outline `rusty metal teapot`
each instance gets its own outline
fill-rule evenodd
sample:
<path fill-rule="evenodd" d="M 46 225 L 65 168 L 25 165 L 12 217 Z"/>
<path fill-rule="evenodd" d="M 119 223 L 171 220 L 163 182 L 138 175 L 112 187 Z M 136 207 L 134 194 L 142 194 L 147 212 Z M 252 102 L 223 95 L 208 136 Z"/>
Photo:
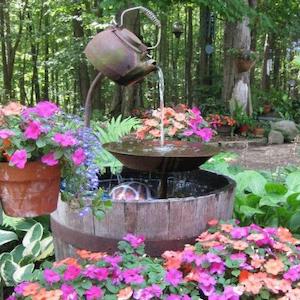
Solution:
<path fill-rule="evenodd" d="M 113 24 L 103 31 L 97 34 L 88 44 L 84 52 L 92 65 L 104 75 L 121 85 L 127 85 L 141 80 L 144 76 L 153 71 L 156 70 L 156 63 L 149 54 L 148 51 L 154 49 L 159 45 L 161 36 L 161 24 L 153 12 L 141 6 L 125 9 L 120 16 L 120 24 Z M 123 27 L 123 20 L 126 13 L 135 10 L 139 10 L 145 14 L 158 28 L 158 39 L 156 45 L 152 47 L 147 47 L 137 36 L 127 29 Z"/>

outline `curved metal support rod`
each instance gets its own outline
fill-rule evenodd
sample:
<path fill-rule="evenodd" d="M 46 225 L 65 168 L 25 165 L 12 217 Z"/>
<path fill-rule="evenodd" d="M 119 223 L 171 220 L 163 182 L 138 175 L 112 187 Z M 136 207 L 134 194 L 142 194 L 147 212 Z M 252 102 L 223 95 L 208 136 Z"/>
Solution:
<path fill-rule="evenodd" d="M 85 103 L 84 124 L 86 128 L 90 126 L 91 115 L 92 111 L 92 100 L 94 92 L 94 91 L 99 80 L 102 80 L 104 76 L 101 72 L 99 72 L 93 81 L 88 91 Z"/>

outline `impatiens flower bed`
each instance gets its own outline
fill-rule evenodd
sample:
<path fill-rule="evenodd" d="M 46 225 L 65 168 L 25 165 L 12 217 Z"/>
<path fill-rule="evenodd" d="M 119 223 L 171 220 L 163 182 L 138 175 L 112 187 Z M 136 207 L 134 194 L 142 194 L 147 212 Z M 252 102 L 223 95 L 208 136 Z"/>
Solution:
<path fill-rule="evenodd" d="M 151 299 L 182 300 L 194 299 L 225 300 L 252 299 L 270 299 L 293 300 L 300 299 L 300 259 L 299 242 L 286 228 L 262 228 L 254 224 L 246 227 L 240 227 L 234 222 L 220 223 L 216 221 L 211 221 L 209 229 L 198 237 L 195 245 L 187 245 L 183 251 L 166 251 L 160 259 L 151 258 L 144 255 L 144 238 L 129 234 L 119 244 L 119 251 L 112 255 L 108 255 L 104 253 L 93 253 L 83 250 L 77 251 L 78 258 L 68 258 L 53 264 L 47 264 L 35 274 L 35 279 L 30 282 L 24 282 L 18 285 L 9 300 L 22 299 L 62 299 L 66 300 L 85 299 L 123 300 L 130 299 L 146 300 Z"/>
<path fill-rule="evenodd" d="M 163 122 L 164 124 L 164 131 L 166 139 L 186 139 L 198 141 L 203 141 L 207 142 L 212 138 L 213 134 L 213 130 L 209 126 L 209 125 L 203 118 L 200 111 L 197 107 L 190 109 L 182 104 L 175 107 L 174 109 L 170 107 L 165 107 L 163 116 L 164 118 Z M 161 110 L 152 110 L 152 117 L 144 118 L 143 121 L 143 125 L 137 130 L 136 135 L 138 139 L 159 139 L 161 132 L 160 133 L 161 127 L 160 128 L 161 117 Z"/>

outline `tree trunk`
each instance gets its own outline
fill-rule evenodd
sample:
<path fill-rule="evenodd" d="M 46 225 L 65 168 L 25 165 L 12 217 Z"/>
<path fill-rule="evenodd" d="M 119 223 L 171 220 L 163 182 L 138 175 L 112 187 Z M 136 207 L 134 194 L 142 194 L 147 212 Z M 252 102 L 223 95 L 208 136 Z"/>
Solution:
<path fill-rule="evenodd" d="M 45 31 L 44 38 L 45 38 L 44 43 L 44 60 L 45 58 L 44 67 L 44 77 L 43 94 L 43 98 L 45 99 L 49 99 L 49 69 L 48 62 L 50 57 L 49 56 L 49 38 L 48 29 L 50 21 L 49 18 L 49 14 L 47 13 L 44 17 L 44 33 Z"/>
<path fill-rule="evenodd" d="M 19 22 L 15 40 L 14 43 L 11 39 L 12 34 L 11 29 L 11 23 L 9 11 L 9 3 L 5 0 L 0 0 L 0 29 L 2 60 L 2 67 L 4 87 L 4 94 L 6 102 L 12 97 L 13 93 L 13 76 L 15 61 L 15 56 L 21 40 L 23 30 L 23 26 L 26 10 L 27 10 L 28 0 L 25 0 L 23 7 L 20 12 L 19 17 Z"/>
<path fill-rule="evenodd" d="M 187 102 L 190 107 L 193 105 L 192 84 L 192 70 L 193 50 L 193 12 L 192 7 L 189 6 L 187 9 L 187 13 L 188 23 L 187 21 L 188 27 L 187 33 L 186 54 L 185 71 L 186 77 L 186 96 Z"/>
<path fill-rule="evenodd" d="M 274 65 L 273 80 L 273 84 L 274 88 L 279 88 L 280 74 L 281 56 L 281 52 L 282 52 L 280 47 L 280 43 L 279 42 L 275 42 L 274 45 Z"/>
<path fill-rule="evenodd" d="M 82 54 L 81 54 L 79 60 L 78 64 L 76 69 L 79 87 L 81 101 L 81 105 L 84 106 L 84 105 L 90 84 L 90 82 L 88 68 L 86 61 Z M 78 8 L 73 11 L 73 20 L 72 20 L 74 39 L 75 37 L 75 43 L 77 43 L 79 48 L 81 49 L 80 53 L 82 53 L 83 49 L 82 50 L 80 44 L 84 39 L 84 31 L 82 21 L 82 12 L 80 8 Z"/>
<path fill-rule="evenodd" d="M 241 23 L 225 22 L 224 41 L 224 62 L 223 83 L 222 98 L 228 105 L 231 98 L 249 114 L 253 113 L 252 112 L 251 98 L 250 87 L 250 73 L 249 71 L 241 73 L 238 73 L 235 63 L 234 57 L 228 53 L 228 50 L 233 48 L 237 49 L 241 49 L 250 50 L 251 37 L 250 36 L 249 21 L 248 17 L 244 17 Z"/>

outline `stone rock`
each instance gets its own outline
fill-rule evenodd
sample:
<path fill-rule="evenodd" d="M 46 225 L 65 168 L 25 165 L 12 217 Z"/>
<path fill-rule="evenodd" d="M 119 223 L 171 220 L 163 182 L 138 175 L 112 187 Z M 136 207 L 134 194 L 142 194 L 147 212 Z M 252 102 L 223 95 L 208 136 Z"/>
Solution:
<path fill-rule="evenodd" d="M 272 130 L 269 132 L 268 139 L 268 143 L 271 144 L 283 144 L 284 142 L 284 137 L 283 135 L 280 131 Z"/>
<path fill-rule="evenodd" d="M 287 141 L 289 142 L 295 139 L 299 132 L 295 122 L 287 120 L 283 120 L 271 124 L 272 129 L 280 132 L 283 134 L 285 141 Z"/>

